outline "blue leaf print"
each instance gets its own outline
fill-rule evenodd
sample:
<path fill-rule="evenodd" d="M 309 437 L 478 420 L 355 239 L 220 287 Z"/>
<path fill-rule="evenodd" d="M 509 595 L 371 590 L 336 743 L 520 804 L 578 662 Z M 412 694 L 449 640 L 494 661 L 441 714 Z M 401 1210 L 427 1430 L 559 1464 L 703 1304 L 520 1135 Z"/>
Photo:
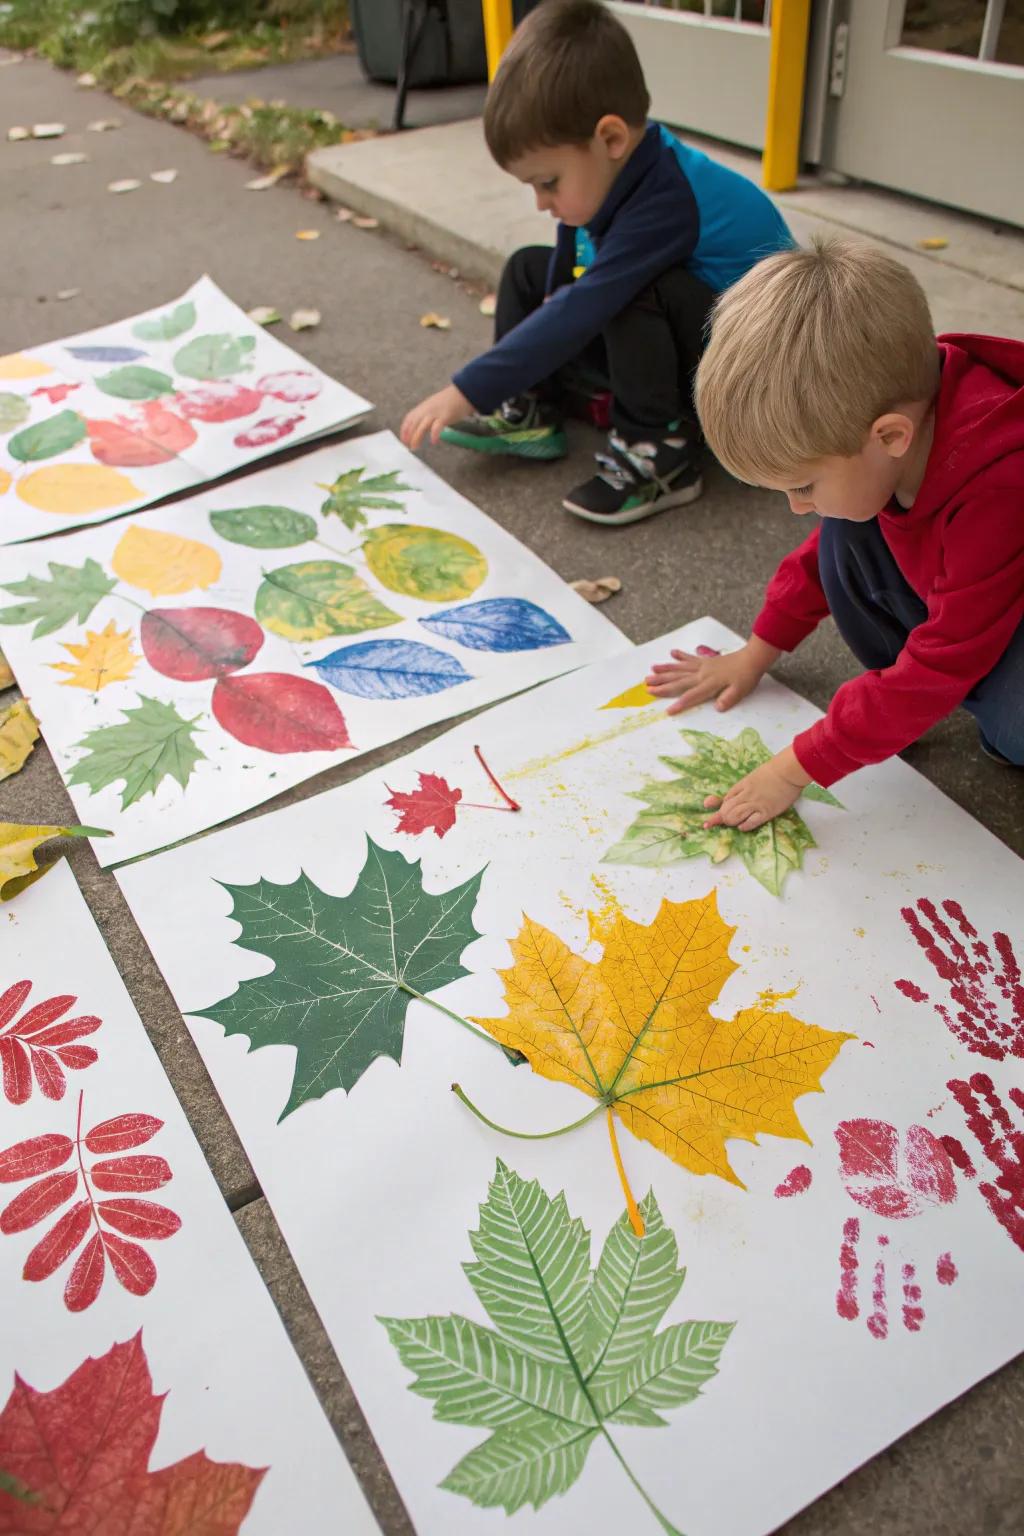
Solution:
<path fill-rule="evenodd" d="M 148 355 L 145 350 L 127 346 L 109 345 L 90 345 L 88 346 L 72 346 L 64 348 L 76 359 L 87 362 L 104 363 L 129 362 Z"/>
<path fill-rule="evenodd" d="M 539 649 L 571 642 L 571 636 L 562 625 L 536 604 L 521 598 L 493 598 L 473 602 L 457 608 L 448 609 L 418 621 L 431 632 L 475 650 L 506 652 Z"/>
<path fill-rule="evenodd" d="M 378 700 L 415 697 L 436 693 L 471 679 L 457 658 L 427 645 L 401 639 L 386 639 L 363 642 L 341 648 L 319 660 L 305 665 L 314 667 L 324 680 L 338 690 L 364 698 Z"/>

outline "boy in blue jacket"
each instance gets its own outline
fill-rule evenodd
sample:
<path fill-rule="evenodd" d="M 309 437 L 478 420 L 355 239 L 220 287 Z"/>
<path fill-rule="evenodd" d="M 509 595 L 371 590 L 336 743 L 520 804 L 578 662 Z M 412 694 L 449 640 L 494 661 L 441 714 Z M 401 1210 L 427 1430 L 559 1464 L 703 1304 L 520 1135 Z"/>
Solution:
<path fill-rule="evenodd" d="M 595 0 L 545 0 L 517 29 L 488 94 L 483 126 L 496 162 L 534 190 L 538 208 L 559 220 L 555 247 L 521 248 L 507 262 L 498 291 L 494 346 L 454 375 L 453 382 L 412 409 L 403 421 L 402 440 L 415 449 L 426 436 L 485 453 L 554 460 L 567 452 L 561 412 L 567 393 L 582 374 L 606 381 L 613 397 L 608 452 L 598 454 L 599 473 L 564 498 L 565 509 L 594 523 L 628 524 L 693 500 L 701 493 L 699 442 L 691 388 L 713 299 L 763 257 L 794 243 L 773 203 L 754 184 L 679 141 L 647 117 L 650 99 L 632 40 L 618 19 Z"/>

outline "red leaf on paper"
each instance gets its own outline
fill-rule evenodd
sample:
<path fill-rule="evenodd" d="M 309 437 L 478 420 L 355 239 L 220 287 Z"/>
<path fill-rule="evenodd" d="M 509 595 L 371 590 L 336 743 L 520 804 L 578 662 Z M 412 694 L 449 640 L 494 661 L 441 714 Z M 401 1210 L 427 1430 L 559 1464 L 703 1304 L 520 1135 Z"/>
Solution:
<path fill-rule="evenodd" d="M 26 1281 L 39 1282 L 49 1277 L 67 1260 L 83 1240 L 92 1223 L 92 1210 L 90 1202 L 86 1199 L 71 1207 L 37 1245 L 29 1252 L 21 1273 Z"/>
<path fill-rule="evenodd" d="M 53 1049 L 70 1043 L 97 1030 L 103 1022 L 98 1016 L 82 1015 L 53 1025 L 43 1030 L 29 1042 L 33 1046 L 37 1045 Z M 19 1027 L 17 1033 L 22 1033 Z"/>
<path fill-rule="evenodd" d="M 45 386 L 41 386 L 31 391 L 32 397 L 45 396 L 50 404 L 58 404 L 63 402 L 70 393 L 81 387 L 79 382 Z"/>
<path fill-rule="evenodd" d="M 430 773 L 419 772 L 419 789 L 411 792 L 391 792 L 385 803 L 400 813 L 396 831 L 414 835 L 432 829 L 440 839 L 456 824 L 456 805 L 462 798 L 462 791 L 449 785 L 443 777 Z"/>
<path fill-rule="evenodd" d="M 163 1126 L 162 1121 L 146 1114 L 126 1114 L 105 1121 L 92 1128 L 83 1138 L 85 1147 L 94 1154 L 104 1154 L 124 1151 L 143 1144 L 152 1138 Z"/>
<path fill-rule="evenodd" d="M 0 1232 L 7 1235 L 30 1229 L 41 1221 L 72 1197 L 78 1185 L 78 1173 L 67 1172 L 48 1175 L 24 1189 L 0 1213 Z"/>
<path fill-rule="evenodd" d="M 308 679 L 284 673 L 258 673 L 220 678 L 214 689 L 210 706 L 217 721 L 228 733 L 244 744 L 267 752 L 284 753 L 307 751 L 328 751 L 352 746 L 344 718 L 327 688 Z"/>
<path fill-rule="evenodd" d="M 275 442 L 291 434 L 305 419 L 302 413 L 290 416 L 280 416 L 264 418 L 236 435 L 233 441 L 236 447 L 247 448 L 256 448 Z"/>
<path fill-rule="evenodd" d="M 171 1169 L 163 1157 L 149 1155 L 140 1155 L 112 1159 L 94 1164 L 90 1171 L 90 1178 L 95 1189 L 107 1192 L 147 1192 L 161 1187 L 172 1179 Z"/>
<path fill-rule="evenodd" d="M 27 1010 L 20 1019 L 15 1016 L 32 991 L 30 981 L 20 981 L 7 989 L 0 999 L 0 1074 L 4 1095 L 11 1104 L 24 1104 L 31 1097 L 33 1075 L 44 1097 L 57 1102 L 64 1096 L 66 1085 L 61 1062 L 52 1052 L 55 1047 L 67 1044 L 99 1028 L 102 1021 L 93 1015 L 60 1020 L 78 1000 L 74 995 L 58 995 L 38 1003 Z M 81 1061 L 84 1067 L 97 1059 L 94 1051 L 88 1061 Z M 62 1063 L 74 1069 L 74 1061 Z"/>
<path fill-rule="evenodd" d="M 265 1471 L 236 1464 L 211 1462 L 201 1450 L 157 1472 L 147 1470 L 159 1429 L 163 1398 L 154 1395 L 141 1335 L 112 1347 L 104 1357 L 87 1359 L 69 1378 L 51 1392 L 38 1392 L 18 1375 L 0 1418 L 0 1467 L 38 1496 L 38 1503 L 27 1504 L 0 1490 L 0 1530 L 21 1533 L 61 1532 L 61 1536 L 157 1536 L 238 1536 Z"/>
<path fill-rule="evenodd" d="M 65 1304 L 70 1312 L 80 1312 L 86 1310 L 96 1299 L 102 1286 L 105 1270 L 105 1251 L 102 1237 L 97 1233 L 88 1242 L 74 1265 L 65 1287 L 64 1296 Z"/>
<path fill-rule="evenodd" d="M 49 1172 L 63 1165 L 71 1156 L 74 1144 L 68 1136 L 55 1134 L 45 1134 L 22 1141 L 0 1152 L 0 1182 L 17 1182 Z"/>
<path fill-rule="evenodd" d="M 29 1037 L 45 1029 L 73 1006 L 77 998 L 71 995 L 59 995 L 36 1004 L 26 1012 L 15 1028 L 5 1032 L 14 1033 L 22 1037 Z"/>
<path fill-rule="evenodd" d="M 31 981 L 23 980 L 10 985 L 0 996 L 0 1030 L 11 1020 L 21 1007 L 31 991 Z"/>
<path fill-rule="evenodd" d="M 196 682 L 227 675 L 248 665 L 260 650 L 265 638 L 263 629 L 253 618 L 227 609 L 212 607 L 192 607 L 180 609 L 152 609 L 144 615 L 140 627 L 141 644 L 146 660 L 155 671 L 179 681 Z"/>
<path fill-rule="evenodd" d="M 104 1236 L 106 1252 L 115 1275 L 122 1287 L 135 1296 L 148 1295 L 156 1283 L 157 1275 L 156 1266 L 147 1252 L 136 1244 L 107 1232 Z"/>
<path fill-rule="evenodd" d="M 25 1103 L 31 1095 L 32 1087 L 32 1078 L 30 1057 L 24 1045 L 16 1039 L 4 1036 L 0 1038 L 0 1065 L 4 1095 L 11 1104 L 20 1105 Z"/>
<path fill-rule="evenodd" d="M 127 1198 L 101 1201 L 97 1208 L 104 1222 L 128 1236 L 144 1240 L 163 1240 L 173 1235 L 180 1229 L 181 1221 L 175 1212 L 152 1201 Z"/>
<path fill-rule="evenodd" d="M 862 1118 L 841 1122 L 834 1131 L 839 1150 L 841 1176 L 851 1199 L 880 1216 L 895 1219 L 914 1217 L 926 1206 L 948 1204 L 957 1198 L 954 1167 L 947 1151 L 932 1133 L 920 1125 L 912 1125 L 902 1138 L 895 1126 L 878 1120 Z"/>
<path fill-rule="evenodd" d="M 92 455 L 102 464 L 121 467 L 148 467 L 168 462 L 196 441 L 197 434 L 194 428 L 160 401 L 142 402 L 134 412 L 127 412 L 112 419 L 86 419 Z"/>
<path fill-rule="evenodd" d="M 252 413 L 258 409 L 262 401 L 262 391 L 240 384 L 223 381 L 212 381 L 181 392 L 174 397 L 172 402 L 184 416 L 208 423 L 224 423 Z"/>
<path fill-rule="evenodd" d="M 319 394 L 322 387 L 322 380 L 305 370 L 289 370 L 267 375 L 259 380 L 257 386 L 263 393 L 289 403 L 303 402 L 314 398 Z"/>
<path fill-rule="evenodd" d="M 98 1058 L 98 1053 L 94 1048 L 86 1046 L 69 1046 L 59 1048 L 56 1053 L 62 1064 L 73 1070 L 80 1070 L 94 1063 Z"/>
<path fill-rule="evenodd" d="M 58 1101 L 63 1098 L 66 1088 L 66 1081 L 58 1058 L 46 1048 L 36 1048 L 32 1054 L 32 1069 L 41 1092 L 44 1097 L 52 1101 Z"/>

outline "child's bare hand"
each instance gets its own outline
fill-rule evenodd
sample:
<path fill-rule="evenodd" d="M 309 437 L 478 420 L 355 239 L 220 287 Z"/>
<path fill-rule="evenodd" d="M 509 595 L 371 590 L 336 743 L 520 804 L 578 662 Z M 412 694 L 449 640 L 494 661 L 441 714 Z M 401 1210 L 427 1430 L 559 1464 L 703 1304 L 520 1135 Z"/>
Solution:
<path fill-rule="evenodd" d="M 720 825 L 734 827 L 742 831 L 753 831 L 790 808 L 810 781 L 809 776 L 803 772 L 790 748 L 759 767 L 732 786 L 723 797 L 709 796 L 703 804 L 714 812 L 704 823 L 705 829 Z"/>
<path fill-rule="evenodd" d="M 751 643 L 734 652 L 713 656 L 696 656 L 681 650 L 672 650 L 672 662 L 654 665 L 645 681 L 648 690 L 657 697 L 675 700 L 666 712 L 673 715 L 715 698 L 717 710 L 725 711 L 737 704 L 753 690 L 778 653 L 758 641 L 756 647 Z"/>
<path fill-rule="evenodd" d="M 415 452 L 428 434 L 432 443 L 437 444 L 443 428 L 452 424 L 473 411 L 472 403 L 451 383 L 440 391 L 424 400 L 410 410 L 403 421 L 400 433 L 401 441 Z"/>

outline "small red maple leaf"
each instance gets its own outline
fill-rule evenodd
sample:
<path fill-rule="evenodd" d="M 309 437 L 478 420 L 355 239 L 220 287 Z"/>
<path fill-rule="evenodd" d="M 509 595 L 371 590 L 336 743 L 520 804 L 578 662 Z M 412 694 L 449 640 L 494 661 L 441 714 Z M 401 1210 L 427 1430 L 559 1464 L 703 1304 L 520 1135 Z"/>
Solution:
<path fill-rule="evenodd" d="M 449 785 L 444 778 L 436 774 L 419 772 L 419 789 L 406 793 L 389 791 L 390 797 L 385 803 L 400 813 L 396 831 L 414 835 L 431 828 L 440 839 L 456 824 L 456 807 L 462 798 L 462 791 Z"/>
<path fill-rule="evenodd" d="M 0 1465 L 18 1490 L 8 1493 L 0 1482 L 0 1530 L 33 1535 L 59 1531 L 62 1536 L 93 1536 L 99 1532 L 160 1532 L 169 1536 L 236 1536 L 267 1469 L 210 1461 L 202 1450 L 154 1473 L 147 1467 L 158 1433 L 164 1398 L 155 1396 L 140 1332 L 133 1339 L 112 1346 L 106 1355 L 87 1359 L 59 1387 L 40 1393 L 16 1374 L 13 1390 L 0 1418 Z"/>
<path fill-rule="evenodd" d="M 45 396 L 50 404 L 58 404 L 64 401 L 69 394 L 80 387 L 79 383 L 64 383 L 58 385 L 42 386 L 32 391 L 32 396 Z"/>

